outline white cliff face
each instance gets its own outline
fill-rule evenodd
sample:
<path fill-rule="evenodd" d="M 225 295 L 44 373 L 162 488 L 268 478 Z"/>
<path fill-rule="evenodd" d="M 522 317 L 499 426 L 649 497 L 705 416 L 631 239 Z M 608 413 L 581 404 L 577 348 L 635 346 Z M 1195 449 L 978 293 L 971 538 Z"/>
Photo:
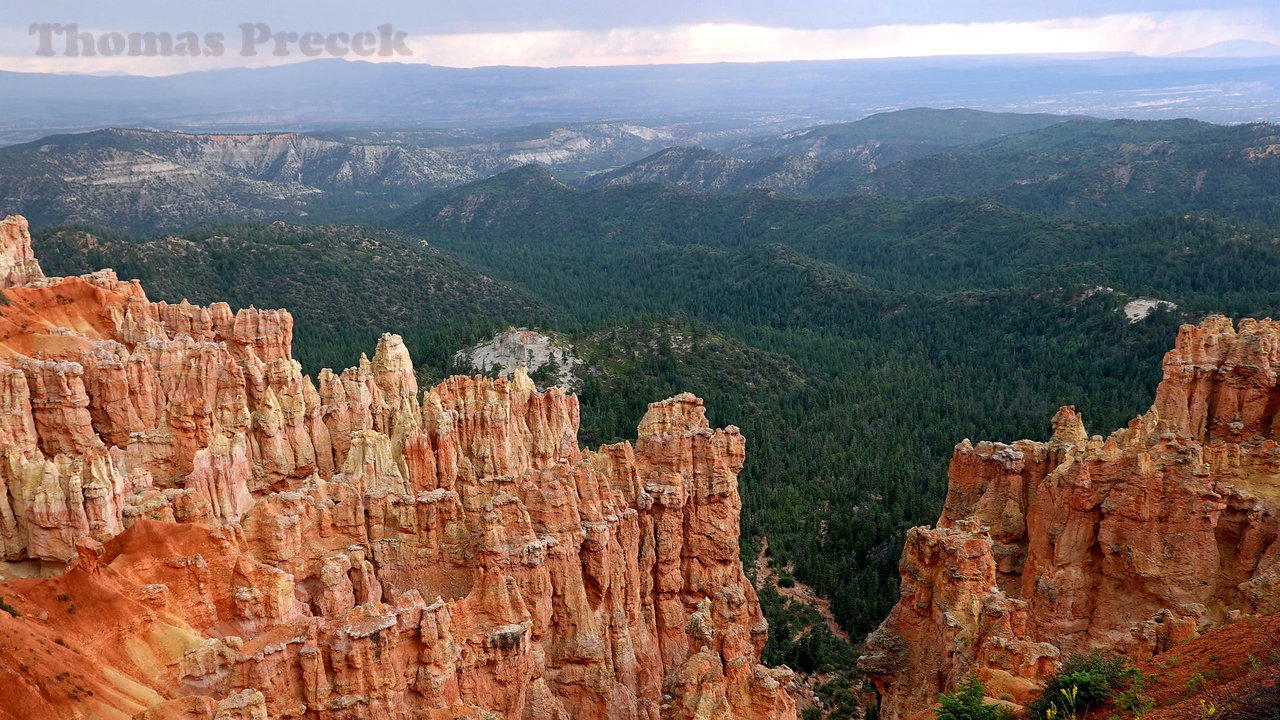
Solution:
<path fill-rule="evenodd" d="M 147 231 L 185 227 L 210 218 L 233 217 L 257 221 L 302 217 L 339 205 L 357 207 L 399 207 L 419 200 L 425 192 L 454 187 L 532 162 L 574 170 L 592 170 L 633 162 L 675 141 L 668 131 L 629 124 L 602 123 L 548 129 L 512 139 L 483 137 L 461 132 L 446 142 L 432 142 L 422 134 L 381 132 L 345 137 L 292 133 L 222 135 L 119 129 L 48 138 L 37 143 L 0 149 L 0 196 L 10 198 L 10 209 L 27 211 L 38 224 L 87 223 L 115 228 Z M 4 168 L 30 168 L 15 173 Z"/>
<path fill-rule="evenodd" d="M 582 362 L 572 354 L 572 347 L 558 338 L 523 328 L 510 327 L 488 341 L 455 353 L 454 365 L 461 370 L 484 373 L 496 372 L 499 376 L 510 377 L 515 370 L 523 365 L 541 386 L 557 386 L 575 390 L 580 386 L 580 379 L 576 373 Z"/>
<path fill-rule="evenodd" d="M 647 183 L 666 182 L 687 186 L 701 191 L 734 192 L 763 189 L 796 194 L 808 192 L 827 177 L 833 168 L 830 164 L 805 156 L 780 156 L 749 160 L 698 147 L 674 147 L 624 167 L 589 175 L 581 184 L 589 188 Z"/>

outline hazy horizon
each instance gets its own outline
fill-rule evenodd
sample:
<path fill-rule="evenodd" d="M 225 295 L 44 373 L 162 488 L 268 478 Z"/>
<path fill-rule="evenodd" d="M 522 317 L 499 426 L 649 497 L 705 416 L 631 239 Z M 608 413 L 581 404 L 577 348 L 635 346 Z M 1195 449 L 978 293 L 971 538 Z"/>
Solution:
<path fill-rule="evenodd" d="M 22 72 L 169 75 L 188 71 L 287 64 L 318 56 L 355 56 L 350 39 L 365 33 L 380 40 L 365 59 L 464 68 L 500 66 L 560 67 L 1047 54 L 1126 54 L 1159 57 L 1189 53 L 1224 43 L 1239 43 L 1251 53 L 1280 53 L 1280 10 L 1261 2 L 1208 3 L 1203 0 L 1138 0 L 1035 3 L 1033 7 L 995 7 L 991 3 L 913 0 L 891 6 L 823 0 L 779 7 L 759 0 L 732 2 L 679 2 L 668 0 L 637 6 L 584 6 L 570 0 L 557 0 L 532 7 L 512 7 L 498 0 L 470 3 L 464 8 L 396 0 L 358 7 L 316 8 L 296 0 L 284 0 L 267 7 L 244 0 L 232 0 L 211 8 L 146 0 L 82 8 L 50 7 L 48 2 L 17 0 L 0 24 L 0 70 Z M 198 40 L 188 48 L 158 56 L 119 41 L 149 33 Z M 70 42 L 63 29 L 71 25 L 79 41 Z"/>

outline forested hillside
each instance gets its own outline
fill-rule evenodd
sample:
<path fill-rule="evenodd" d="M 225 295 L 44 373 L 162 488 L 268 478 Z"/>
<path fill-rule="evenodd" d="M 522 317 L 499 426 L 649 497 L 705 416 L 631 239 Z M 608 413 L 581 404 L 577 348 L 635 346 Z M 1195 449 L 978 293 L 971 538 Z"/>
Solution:
<path fill-rule="evenodd" d="M 914 198 L 950 195 L 993 198 L 1028 211 L 1098 219 L 1120 219 L 1181 210 L 1204 210 L 1246 219 L 1280 221 L 1280 125 L 1261 123 L 1224 126 L 1190 120 L 1144 121 L 1116 120 L 1103 123 L 1075 121 L 997 139 L 969 151 L 917 158 L 883 167 L 859 184 L 859 192 Z"/>
<path fill-rule="evenodd" d="M 1044 113 L 998 113 L 965 108 L 918 108 L 876 113 L 856 121 L 815 126 L 791 131 L 772 138 L 754 138 L 729 145 L 725 151 L 734 156 L 751 159 L 782 155 L 801 155 L 828 160 L 843 159 L 863 160 L 868 169 L 906 159 L 975 146 L 1010 135 L 1038 130 L 1071 120 L 1088 121 L 1092 118 Z"/>
<path fill-rule="evenodd" d="M 847 195 L 859 186 L 859 181 L 880 168 L 908 160 L 941 154 L 971 152 L 978 146 L 1011 135 L 1042 129 L 1069 121 L 1090 122 L 1091 118 L 1046 114 L 996 113 L 962 108 L 941 109 L 917 108 L 876 114 L 857 121 L 807 127 L 771 137 L 759 137 L 711 147 L 670 147 L 625 166 L 585 176 L 580 183 L 587 188 L 654 182 L 669 182 L 708 192 L 742 192 L 755 189 L 767 189 L 798 196 Z"/>
<path fill-rule="evenodd" d="M 279 222 L 267 225 L 250 223 L 213 226 L 147 239 L 85 227 L 52 229 L 36 233 L 34 241 L 45 270 L 51 275 L 80 274 L 104 267 L 114 268 L 121 277 L 141 279 L 152 299 L 203 304 L 224 301 L 236 307 L 288 308 L 295 318 L 295 354 L 309 373 L 325 366 L 342 369 L 373 348 L 381 332 L 401 332 L 415 357 L 442 367 L 457 347 L 508 322 L 533 322 L 556 317 L 550 306 L 512 284 L 495 281 L 478 268 L 434 248 L 421 239 L 369 226 L 300 226 Z"/>
<path fill-rule="evenodd" d="M 36 243 L 50 273 L 76 273 L 107 265 L 143 280 L 157 298 L 289 307 L 297 318 L 298 355 L 308 370 L 349 364 L 385 330 L 404 333 L 425 381 L 449 373 L 452 352 L 513 323 L 566 333 L 588 366 L 582 390 L 584 438 L 595 443 L 626 437 L 645 401 L 687 390 L 705 397 L 714 422 L 740 424 L 753 446 L 743 482 L 747 557 L 766 535 L 776 563 L 830 597 L 836 618 L 853 633 L 877 623 L 894 596 L 900 532 L 935 518 L 952 445 L 964 436 L 1007 439 L 1041 435 L 1058 404 L 1077 404 L 1099 433 L 1118 426 L 1148 403 L 1159 357 L 1180 322 L 1214 311 L 1266 315 L 1280 308 L 1280 248 L 1270 227 L 1183 214 L 1112 224 L 1040 217 L 986 201 L 856 198 L 797 200 L 764 193 L 712 196 L 670 186 L 645 185 L 576 191 L 536 168 L 522 168 L 426 201 L 404 217 L 402 233 L 357 226 L 227 225 L 145 240 L 77 228 L 42 233 Z M 1169 301 L 1135 323 L 1120 311 L 1137 296 Z"/>
<path fill-rule="evenodd" d="M 881 116 L 845 125 L 822 126 L 726 150 L 736 156 L 704 149 L 675 148 L 582 180 L 585 187 L 666 182 L 710 192 L 740 192 L 761 188 L 799 197 L 835 197 L 855 194 L 910 199 L 957 197 L 994 200 L 1025 211 L 1081 219 L 1118 221 L 1181 211 L 1205 211 L 1246 220 L 1280 222 L 1280 126 L 1263 122 L 1226 126 L 1186 119 L 1150 121 L 1057 118 L 1061 122 L 1045 123 L 1046 116 L 1012 116 L 1026 119 L 1015 124 L 996 114 L 978 114 L 973 132 L 965 132 L 964 116 L 947 116 L 936 110 L 917 118 L 906 110 L 876 122 L 876 127 L 900 120 L 909 126 L 896 134 L 857 127 Z M 910 132 L 911 120 L 926 120 L 937 136 L 955 143 L 925 142 L 926 132 Z M 856 142 L 867 137 L 883 137 L 887 140 Z M 946 118 L 952 125 L 938 128 Z"/>
<path fill-rule="evenodd" d="M 785 357 L 800 380 L 777 390 L 745 383 L 763 372 L 746 358 L 732 373 L 697 373 L 704 352 L 673 361 L 669 341 L 655 343 L 655 357 L 613 388 L 604 383 L 583 390 L 584 416 L 605 440 L 624 435 L 629 399 L 683 388 L 706 395 L 716 421 L 741 424 L 754 445 L 744 484 L 748 533 L 768 537 L 780 563 L 794 562 L 798 576 L 831 596 L 837 617 L 853 631 L 866 630 L 894 595 L 899 531 L 935 518 L 951 446 L 962 437 L 1040 437 L 1058 404 L 1077 403 L 1097 431 L 1110 431 L 1146 405 L 1158 374 L 1158 358 L 1182 320 L 1212 311 L 1271 315 L 1280 304 L 1276 286 L 1274 230 L 1205 217 L 1169 215 L 1119 225 L 1037 217 L 989 202 L 940 199 L 914 203 L 876 198 L 796 200 L 765 194 L 718 196 L 653 185 L 576 192 L 529 167 L 428 200 L 406 216 L 404 225 L 503 279 L 520 283 L 579 322 L 610 323 L 637 313 L 688 316 L 770 357 Z M 1144 295 L 1177 303 L 1132 324 L 1119 310 L 1129 299 Z"/>

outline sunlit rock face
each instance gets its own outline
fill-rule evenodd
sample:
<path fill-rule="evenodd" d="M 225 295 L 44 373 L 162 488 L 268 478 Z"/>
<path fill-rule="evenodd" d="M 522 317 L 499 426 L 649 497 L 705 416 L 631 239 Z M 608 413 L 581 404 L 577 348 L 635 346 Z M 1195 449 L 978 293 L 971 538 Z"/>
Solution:
<path fill-rule="evenodd" d="M 6 713 L 31 720 L 75 717 L 232 720 L 307 719 L 586 718 L 795 718 L 787 671 L 758 663 L 767 628 L 738 558 L 739 477 L 745 442 L 736 428 L 709 429 L 701 400 L 688 394 L 650 405 L 635 442 L 579 449 L 577 398 L 555 387 L 540 393 L 522 371 L 509 380 L 456 377 L 421 393 L 401 338 L 384 334 L 373 356 L 342 372 L 305 377 L 291 355 L 292 320 L 287 312 L 150 302 L 136 282 L 121 282 L 109 270 L 77 278 L 44 278 L 32 254 L 25 221 L 9 217 L 0 227 L 0 508 L 1 596 L 14 613 L 0 612 L 0 684 Z"/>
<path fill-rule="evenodd" d="M 887 620 L 869 639 L 863 666 L 881 690 L 885 719 L 905 718 L 927 707 L 972 669 L 988 679 L 988 693 L 1028 697 L 1036 680 L 1072 653 L 1103 649 L 1142 659 L 1242 614 L 1280 611 L 1280 443 L 1280 391 L 1276 386 L 1280 360 L 1280 322 L 1213 318 L 1183 327 L 1163 362 L 1164 376 L 1151 409 L 1105 439 L 1088 436 L 1075 408 L 1063 407 L 1052 420 L 1054 435 L 1049 442 L 959 444 L 952 459 L 948 497 L 937 526 L 910 530 L 901 563 L 901 599 Z"/>

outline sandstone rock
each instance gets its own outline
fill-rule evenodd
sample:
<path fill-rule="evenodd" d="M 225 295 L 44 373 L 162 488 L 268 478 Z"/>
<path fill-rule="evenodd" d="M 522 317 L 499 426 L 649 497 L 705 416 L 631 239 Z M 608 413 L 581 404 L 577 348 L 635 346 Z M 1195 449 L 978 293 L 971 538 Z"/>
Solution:
<path fill-rule="evenodd" d="M 687 394 L 650 406 L 636 441 L 585 451 L 577 445 L 578 400 L 557 387 L 540 393 L 522 371 L 508 379 L 454 377 L 421 394 L 401 338 L 384 335 L 372 358 L 342 372 L 322 371 L 314 384 L 290 355 L 292 321 L 286 312 L 150 303 L 137 285 L 104 273 L 78 278 L 42 278 L 26 271 L 9 274 L 23 303 L 0 307 L 0 536 L 6 561 L 39 560 L 48 578 L 0 582 L 0 593 L 21 615 L 0 614 L 0 662 L 15 699 L 0 711 L 29 720 L 83 716 L 226 720 L 498 717 L 538 719 L 708 717 L 770 720 L 795 718 L 786 672 L 758 665 L 766 625 L 738 558 L 738 476 L 745 446 L 738 429 L 710 430 L 701 401 Z M 21 257 L 25 225 L 13 222 L 14 246 Z"/>
<path fill-rule="evenodd" d="M 1227 621 L 1235 613 L 1275 613 L 1280 542 L 1279 427 L 1280 322 L 1215 318 L 1180 330 L 1175 347 L 1164 357 L 1164 375 L 1152 409 L 1106 439 L 1089 438 L 1074 408 L 1062 408 L 1054 418 L 1050 442 L 959 444 L 952 459 L 948 496 L 937 527 L 909 531 L 901 565 L 901 598 L 887 620 L 871 635 L 861 664 L 882 695 L 882 718 L 898 720 L 923 710 L 973 669 L 1016 696 L 1069 654 L 1104 649 L 1140 660 Z"/>
<path fill-rule="evenodd" d="M 44 276 L 33 252 L 27 220 L 21 216 L 6 216 L 0 223 L 0 289 L 24 285 Z"/>

